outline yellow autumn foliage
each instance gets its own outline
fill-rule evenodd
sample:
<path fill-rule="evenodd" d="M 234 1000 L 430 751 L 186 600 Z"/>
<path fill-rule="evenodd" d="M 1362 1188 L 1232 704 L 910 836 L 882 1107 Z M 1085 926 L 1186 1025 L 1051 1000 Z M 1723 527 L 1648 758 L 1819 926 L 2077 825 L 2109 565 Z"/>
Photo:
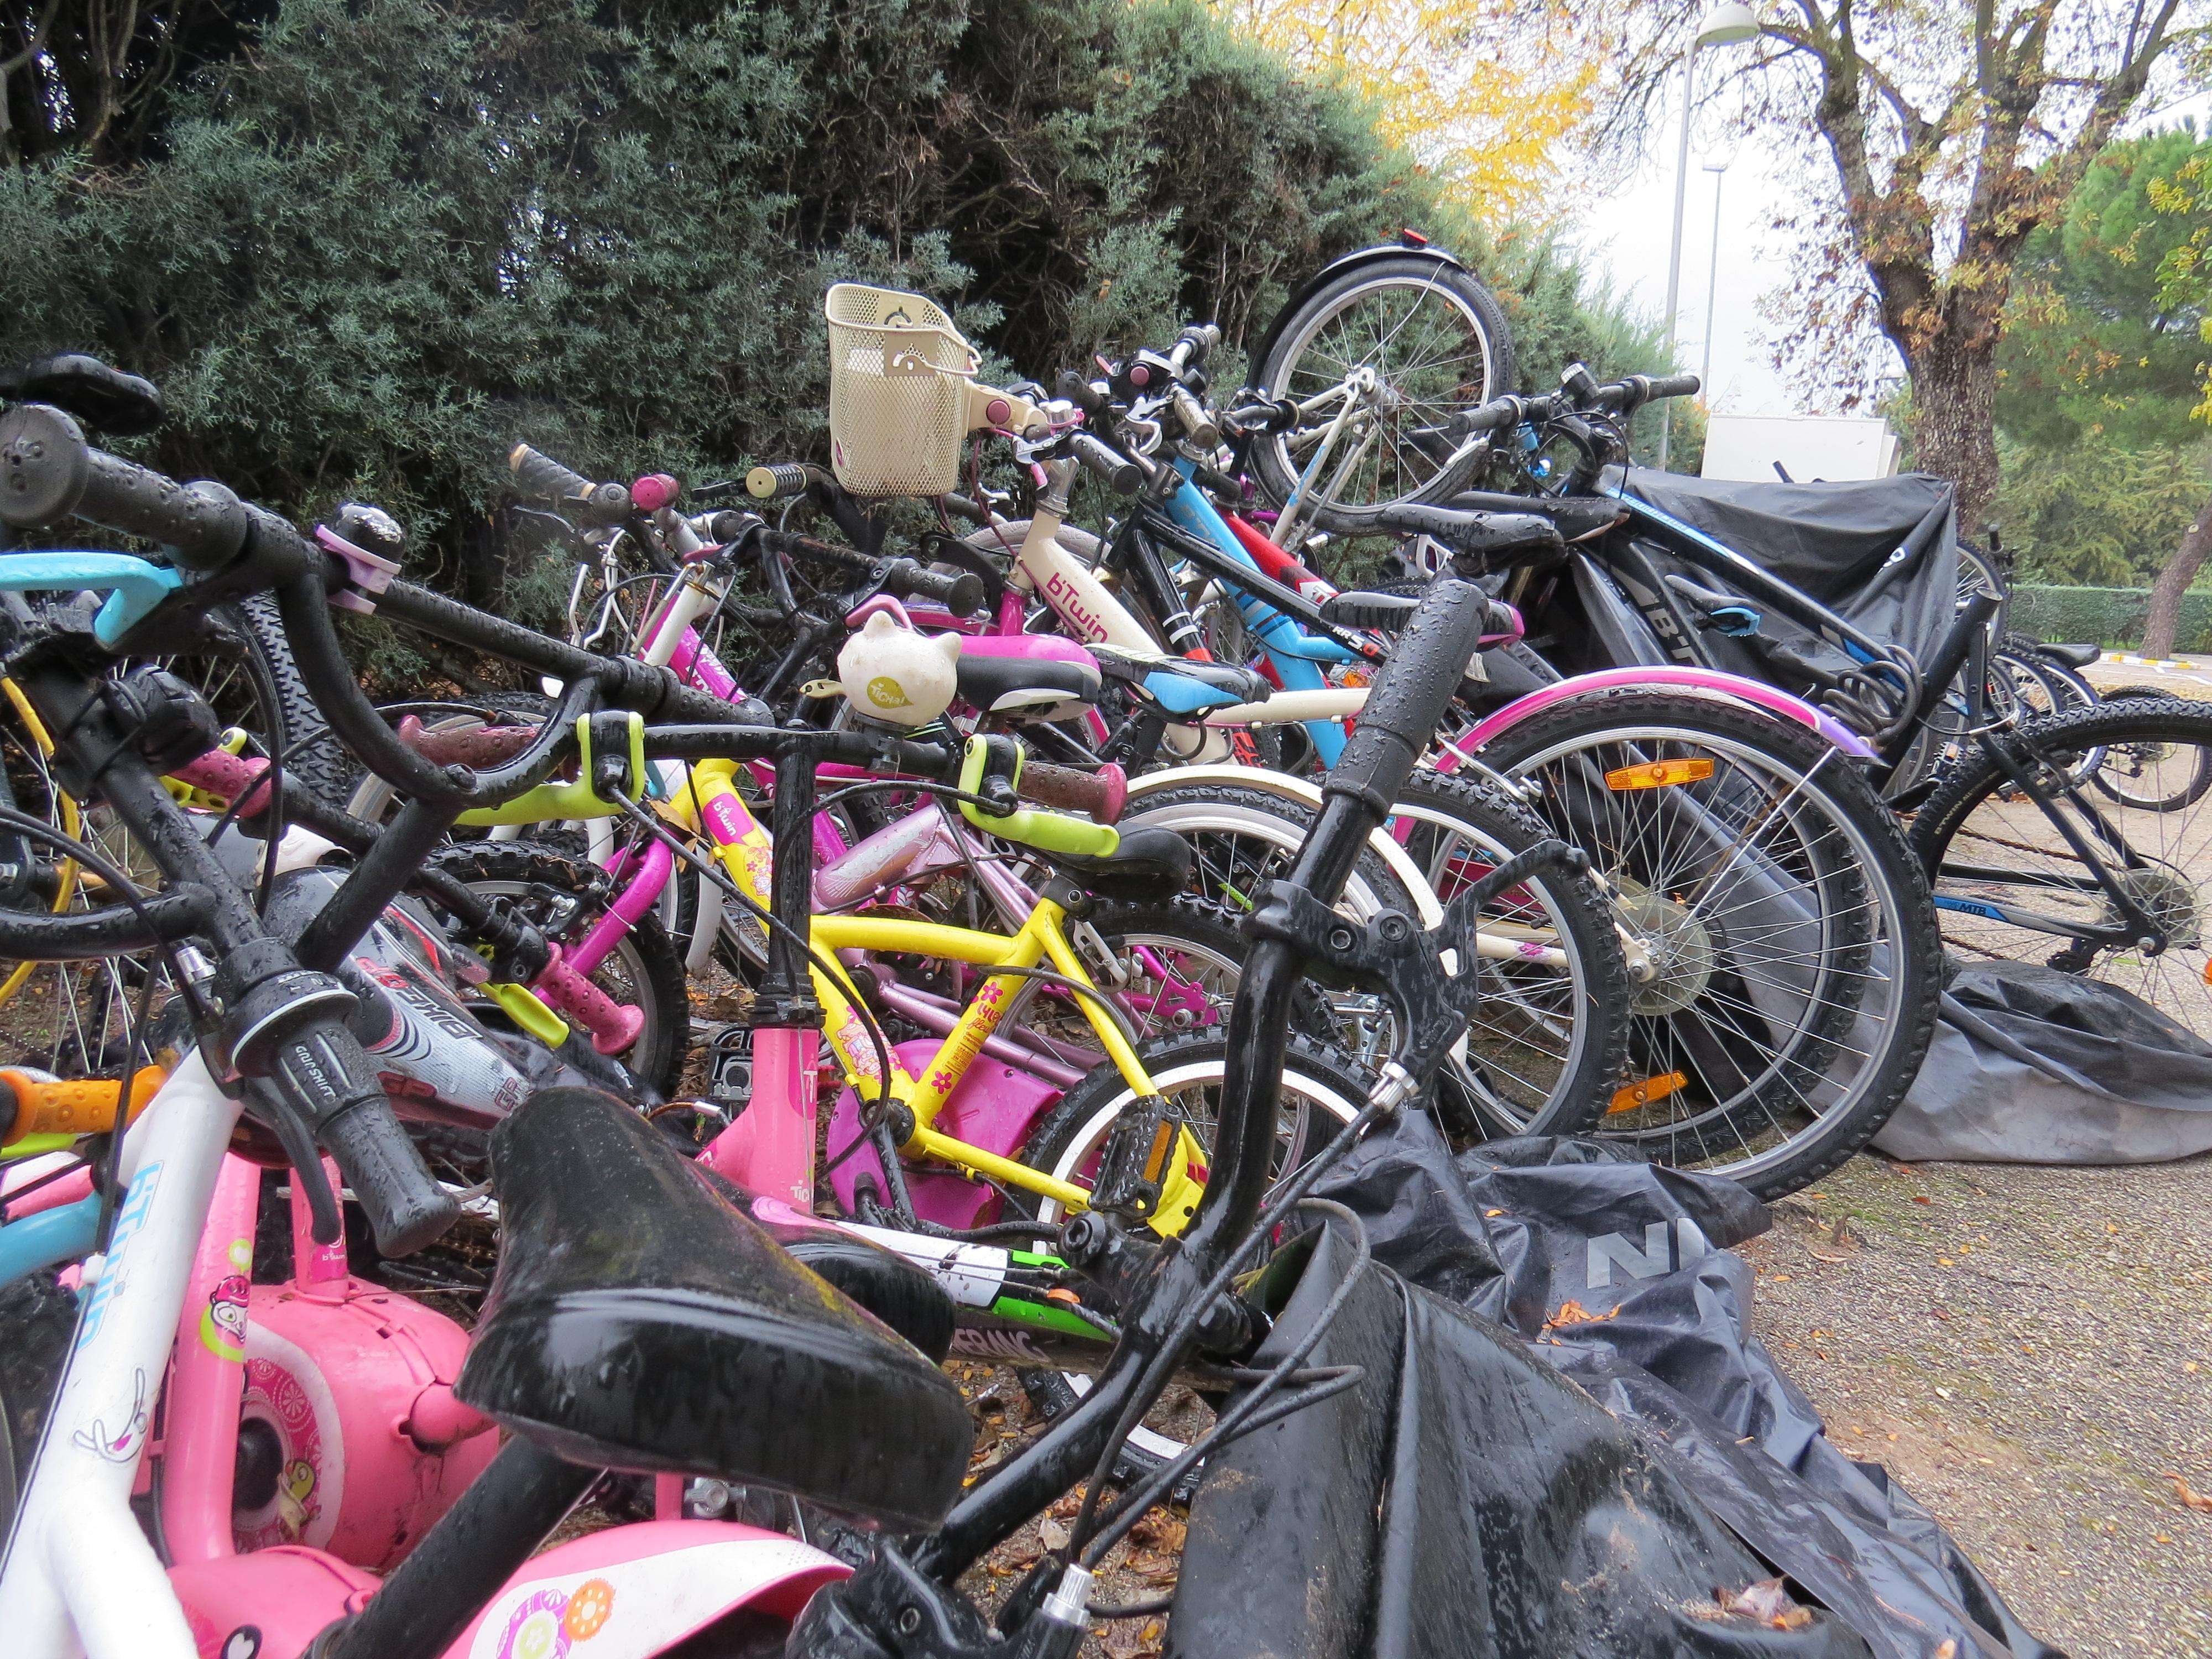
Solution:
<path fill-rule="evenodd" d="M 1376 102 L 1380 134 L 1411 152 L 1471 214 L 1492 227 L 1542 222 L 1553 216 L 1545 198 L 1556 181 L 1560 147 L 1589 118 L 1602 42 L 1597 32 L 1525 0 L 1217 0 L 1244 31 L 1281 53 L 1303 74 L 1347 81 Z"/>

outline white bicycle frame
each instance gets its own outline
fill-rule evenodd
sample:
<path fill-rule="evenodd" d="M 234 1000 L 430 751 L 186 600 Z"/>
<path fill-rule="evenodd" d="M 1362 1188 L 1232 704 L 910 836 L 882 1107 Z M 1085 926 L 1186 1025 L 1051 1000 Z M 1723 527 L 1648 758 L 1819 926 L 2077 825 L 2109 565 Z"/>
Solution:
<path fill-rule="evenodd" d="M 221 1093 L 197 1050 L 168 1078 L 124 1143 L 121 1194 L 108 1250 L 83 1262 L 77 1332 L 0 1562 L 0 1628 L 12 1659 L 196 1659 L 198 1648 L 165 1570 L 130 1505 L 216 1180 L 240 1106 Z"/>

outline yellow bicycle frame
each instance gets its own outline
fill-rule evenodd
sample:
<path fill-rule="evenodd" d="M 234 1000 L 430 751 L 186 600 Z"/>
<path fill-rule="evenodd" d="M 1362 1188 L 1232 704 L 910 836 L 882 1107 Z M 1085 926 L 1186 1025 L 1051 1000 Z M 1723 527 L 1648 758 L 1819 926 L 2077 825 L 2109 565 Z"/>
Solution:
<path fill-rule="evenodd" d="M 1027 981 L 1025 974 L 993 974 L 970 999 L 921 1078 L 912 1076 L 891 1052 L 891 1078 L 882 1079 L 873 1045 L 854 1006 L 860 994 L 841 966 L 834 981 L 817 968 L 811 976 L 825 1016 L 825 1035 L 856 1094 L 867 1100 L 887 1095 L 908 1107 L 915 1126 L 902 1148 L 1053 1200 L 1069 1211 L 1088 1207 L 1085 1189 L 935 1130 L 934 1121 Z M 815 916 L 810 935 L 817 955 L 834 963 L 836 951 L 855 949 L 961 962 L 987 969 L 1028 969 L 1042 964 L 1094 994 L 1076 998 L 1086 1021 L 1123 1079 L 1139 1097 L 1158 1092 L 1139 1056 L 1109 1015 L 1094 1000 L 1098 989 L 1068 939 L 1062 906 L 1041 897 L 1019 931 L 1010 936 L 902 918 L 872 916 L 866 913 Z M 734 763 L 708 760 L 691 766 L 689 785 L 678 790 L 672 812 L 706 837 L 734 885 L 764 908 L 769 903 L 772 850 L 767 834 L 736 791 Z M 1204 1153 L 1186 1127 L 1165 1176 L 1153 1227 L 1162 1232 L 1178 1231 L 1195 1206 L 1203 1183 L 1189 1171 L 1203 1165 Z"/>

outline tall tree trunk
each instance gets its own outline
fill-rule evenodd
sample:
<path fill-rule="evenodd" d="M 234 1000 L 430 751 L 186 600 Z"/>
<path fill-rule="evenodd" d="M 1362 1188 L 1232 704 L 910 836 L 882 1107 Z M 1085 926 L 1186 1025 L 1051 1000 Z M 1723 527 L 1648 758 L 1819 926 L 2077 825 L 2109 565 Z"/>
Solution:
<path fill-rule="evenodd" d="M 2151 591 L 2142 645 L 2142 654 L 2154 658 L 2169 657 L 2174 648 L 2183 597 L 2212 550 L 2212 501 L 2208 501 L 2159 574 Z"/>
<path fill-rule="evenodd" d="M 1924 342 L 1910 356 L 1914 410 L 1913 430 L 1918 470 L 1952 479 L 1958 488 L 1958 516 L 1960 533 L 1976 536 L 1995 497 L 1999 477 L 1994 433 L 1996 331 L 1974 331 L 1974 337 L 1961 340 L 1954 328 L 1946 327 Z"/>

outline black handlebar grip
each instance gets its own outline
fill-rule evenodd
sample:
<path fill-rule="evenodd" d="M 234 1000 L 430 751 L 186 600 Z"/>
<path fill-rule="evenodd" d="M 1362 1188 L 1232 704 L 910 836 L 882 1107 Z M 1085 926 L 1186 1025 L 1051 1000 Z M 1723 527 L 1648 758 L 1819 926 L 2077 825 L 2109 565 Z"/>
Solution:
<path fill-rule="evenodd" d="M 936 601 L 957 617 L 971 616 L 982 609 L 986 602 L 986 591 L 981 579 L 973 572 L 963 572 L 954 575 L 932 571 L 908 560 L 891 561 L 882 586 L 900 597 L 916 597 Z"/>
<path fill-rule="evenodd" d="M 1516 397 L 1508 396 L 1488 401 L 1455 417 L 1453 423 L 1465 434 L 1500 429 L 1519 424 L 1528 406 L 1524 400 Z"/>
<path fill-rule="evenodd" d="M 1696 374 L 1685 374 L 1670 376 L 1653 378 L 1650 380 L 1648 396 L 1651 399 L 1660 399 L 1695 395 L 1701 388 L 1701 379 Z"/>
<path fill-rule="evenodd" d="M 628 489 L 617 483 L 595 483 L 526 444 L 518 444 L 510 453 L 508 465 L 522 495 L 574 509 L 602 524 L 619 524 L 631 514 L 632 504 Z"/>
<path fill-rule="evenodd" d="M 1144 473 L 1136 465 L 1099 440 L 1086 434 L 1077 433 L 1070 437 L 1070 449 L 1075 459 L 1103 480 L 1115 493 L 1126 496 L 1136 495 L 1144 484 Z"/>
<path fill-rule="evenodd" d="M 218 569 L 236 557 L 252 524 L 248 509 L 222 485 L 206 482 L 187 485 L 89 446 L 76 422 L 61 410 L 27 404 L 0 416 L 0 521 L 18 528 L 45 527 L 71 515 L 169 547 L 178 564 L 193 569 Z"/>
<path fill-rule="evenodd" d="M 1340 759 L 1323 783 L 1324 793 L 1356 798 L 1380 818 L 1389 813 L 1453 699 L 1479 645 L 1490 611 L 1487 596 L 1476 586 L 1447 575 L 1431 583 L 1378 675 Z"/>
<path fill-rule="evenodd" d="M 388 1257 L 409 1255 L 439 1238 L 459 1216 L 459 1204 L 428 1173 L 416 1148 L 395 1117 L 374 1066 L 350 1031 L 336 1019 L 319 1019 L 275 1046 L 270 1072 L 286 1108 L 300 1113 L 312 1133 L 331 1155 L 368 1218 L 380 1253 Z"/>
<path fill-rule="evenodd" d="M 1024 767 L 1017 784 L 1016 794 L 1024 800 L 1055 810 L 1084 814 L 1102 823 L 1111 823 L 1118 818 L 1127 798 L 1127 780 L 1122 767 L 1109 763 L 1094 773 L 1030 761 Z"/>
<path fill-rule="evenodd" d="M 1109 407 L 1109 398 L 1075 370 L 1062 370 L 1058 377 L 1055 389 L 1059 397 L 1081 410 L 1088 416 L 1095 416 Z"/>

